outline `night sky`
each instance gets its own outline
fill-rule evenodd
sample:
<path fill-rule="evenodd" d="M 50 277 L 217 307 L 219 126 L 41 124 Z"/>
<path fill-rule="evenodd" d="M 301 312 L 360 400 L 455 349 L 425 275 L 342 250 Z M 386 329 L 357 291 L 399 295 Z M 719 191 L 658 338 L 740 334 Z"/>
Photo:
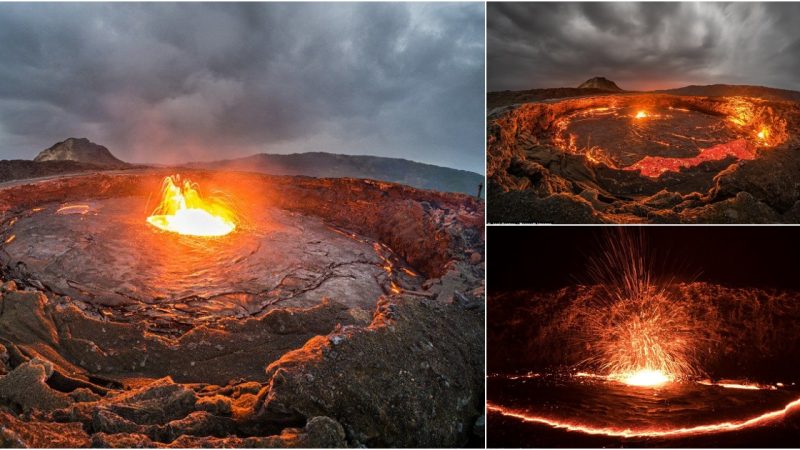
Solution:
<path fill-rule="evenodd" d="M 287 153 L 313 151 L 398 157 L 483 173 L 484 160 L 484 5 L 480 3 L 418 4 L 220 3 L 8 3 L 0 5 L 0 159 L 31 159 L 41 150 L 68 137 L 84 137 L 108 147 L 117 157 L 130 162 L 169 163 L 237 157 L 259 152 Z"/>
<path fill-rule="evenodd" d="M 636 233 L 641 229 L 647 246 L 659 259 L 655 264 L 663 276 L 681 281 L 697 280 L 737 287 L 800 289 L 800 227 L 728 226 L 684 226 L 676 227 L 648 226 L 644 227 L 626 227 L 628 231 Z M 541 290 L 556 289 L 580 282 L 591 282 L 586 273 L 587 259 L 602 249 L 602 244 L 614 227 L 488 227 L 487 276 L 489 290 L 493 292 L 524 289 Z"/>
<path fill-rule="evenodd" d="M 800 3 L 737 3 L 697 2 L 675 3 L 650 2 L 646 3 L 617 2 L 570 3 L 553 2 L 549 3 L 489 3 L 487 10 L 488 91 L 565 87 L 575 87 L 593 76 L 604 76 L 616 82 L 622 89 L 633 90 L 667 89 L 689 85 L 730 84 L 760 85 L 800 91 Z"/>

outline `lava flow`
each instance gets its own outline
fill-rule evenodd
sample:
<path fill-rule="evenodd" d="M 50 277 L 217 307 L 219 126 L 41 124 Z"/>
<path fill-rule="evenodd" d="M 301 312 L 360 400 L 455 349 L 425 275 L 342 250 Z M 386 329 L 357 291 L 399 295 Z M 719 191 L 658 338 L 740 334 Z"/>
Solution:
<path fill-rule="evenodd" d="M 180 177 L 176 175 L 175 177 L 168 176 L 164 179 L 161 194 L 161 200 L 158 206 L 151 215 L 147 218 L 147 222 L 160 229 L 184 235 L 207 237 L 223 236 L 232 232 L 236 227 L 235 216 L 231 209 L 218 199 L 203 199 L 200 194 L 197 185 L 186 179 L 181 183 Z"/>
<path fill-rule="evenodd" d="M 731 142 L 720 144 L 701 150 L 697 156 L 684 158 L 652 156 L 647 156 L 634 164 L 623 169 L 625 170 L 640 171 L 641 175 L 653 178 L 657 178 L 666 172 L 678 172 L 682 168 L 689 168 L 697 166 L 703 162 L 718 161 L 731 157 L 736 160 L 752 160 L 757 157 L 756 148 L 752 143 L 744 139 L 739 139 Z M 766 132 L 762 130 L 758 135 L 760 140 L 764 141 Z"/>
<path fill-rule="evenodd" d="M 768 412 L 748 419 L 736 421 L 729 421 L 686 427 L 641 429 L 609 427 L 596 427 L 568 421 L 564 421 L 531 414 L 524 411 L 511 409 L 487 402 L 487 411 L 501 414 L 501 415 L 518 419 L 526 422 L 543 424 L 559 429 L 575 432 L 580 432 L 592 435 L 602 435 L 625 438 L 648 437 L 659 437 L 674 438 L 694 435 L 727 432 L 763 425 L 782 419 L 791 411 L 800 408 L 800 398 L 791 402 L 781 409 Z"/>

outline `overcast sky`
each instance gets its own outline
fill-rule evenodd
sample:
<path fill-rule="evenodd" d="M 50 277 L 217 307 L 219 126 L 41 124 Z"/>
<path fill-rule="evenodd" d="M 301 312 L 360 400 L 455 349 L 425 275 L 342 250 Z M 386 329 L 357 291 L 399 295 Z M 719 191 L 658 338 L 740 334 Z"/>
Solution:
<path fill-rule="evenodd" d="M 106 146 L 121 159 L 133 162 L 173 162 L 227 158 L 261 152 L 285 153 L 311 151 L 388 156 L 483 172 L 484 122 L 484 7 L 481 3 L 463 4 L 122 4 L 100 3 L 56 4 L 0 4 L 0 158 L 32 159 L 40 150 L 68 137 L 84 137 Z"/>
<path fill-rule="evenodd" d="M 622 89 L 643 90 L 679 87 L 691 84 L 749 84 L 796 90 L 800 90 L 800 3 L 609 3 L 490 3 L 487 10 L 488 87 L 489 91 L 555 87 L 574 87 L 594 76 L 604 76 L 616 82 Z"/>

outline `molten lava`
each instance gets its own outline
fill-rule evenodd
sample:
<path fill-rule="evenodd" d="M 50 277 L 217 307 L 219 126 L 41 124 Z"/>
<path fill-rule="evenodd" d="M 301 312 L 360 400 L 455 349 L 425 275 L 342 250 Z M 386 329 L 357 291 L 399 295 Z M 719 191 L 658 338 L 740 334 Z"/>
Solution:
<path fill-rule="evenodd" d="M 636 119 L 640 119 L 648 117 L 648 114 L 644 111 L 638 111 L 636 115 L 635 116 Z"/>
<path fill-rule="evenodd" d="M 164 179 L 161 194 L 161 200 L 158 206 L 148 218 L 147 222 L 159 229 L 184 235 L 208 237 L 225 236 L 236 228 L 235 214 L 223 202 L 215 199 L 205 199 L 201 197 L 197 185 L 186 178 L 181 185 L 180 177 L 176 175 L 175 177 L 169 176 Z"/>
<path fill-rule="evenodd" d="M 769 129 L 765 127 L 764 127 L 757 133 L 757 137 L 761 145 L 768 146 L 769 133 Z"/>
<path fill-rule="evenodd" d="M 587 340 L 583 344 L 590 354 L 580 365 L 607 375 L 609 379 L 629 385 L 640 386 L 655 386 L 697 375 L 699 370 L 693 356 L 699 334 L 685 304 L 678 301 L 670 294 L 670 280 L 657 279 L 653 265 L 656 258 L 646 247 L 643 235 L 619 230 L 617 234 L 609 233 L 603 247 L 603 252 L 589 260 L 589 273 L 595 284 L 602 287 L 588 306 L 586 318 Z"/>
<path fill-rule="evenodd" d="M 641 175 L 653 178 L 657 178 L 666 172 L 679 172 L 681 168 L 689 168 L 694 167 L 704 162 L 713 161 L 718 161 L 730 157 L 740 160 L 752 160 L 756 158 L 757 154 L 755 146 L 745 139 L 739 139 L 732 142 L 716 145 L 710 148 L 702 149 L 697 156 L 689 158 L 683 158 L 652 156 L 647 156 L 638 162 L 630 166 L 624 168 L 624 170 L 636 171 L 640 171 Z M 766 139 L 761 137 L 764 131 L 758 134 L 763 146 Z"/>
<path fill-rule="evenodd" d="M 659 386 L 668 382 L 672 381 L 671 377 L 660 370 L 646 369 L 642 369 L 634 372 L 622 375 L 619 381 L 632 386 L 652 387 Z"/>
<path fill-rule="evenodd" d="M 524 422 L 537 423 L 572 432 L 580 432 L 592 435 L 602 435 L 626 438 L 643 437 L 676 437 L 727 432 L 759 426 L 780 420 L 800 407 L 800 398 L 787 404 L 784 408 L 767 412 L 763 414 L 743 420 L 735 421 L 727 421 L 694 426 L 663 428 L 646 428 L 642 429 L 627 427 L 599 427 L 535 415 L 527 412 L 508 408 L 487 402 L 487 411 L 518 419 Z"/>

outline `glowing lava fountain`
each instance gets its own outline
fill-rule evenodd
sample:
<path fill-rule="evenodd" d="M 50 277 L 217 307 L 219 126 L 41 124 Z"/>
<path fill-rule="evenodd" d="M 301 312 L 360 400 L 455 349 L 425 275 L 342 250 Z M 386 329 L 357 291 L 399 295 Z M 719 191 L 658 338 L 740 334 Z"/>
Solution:
<path fill-rule="evenodd" d="M 643 369 L 625 375 L 618 380 L 624 383 L 633 386 L 639 386 L 650 387 L 659 386 L 665 383 L 672 381 L 672 378 L 659 370 L 647 369 Z"/>
<path fill-rule="evenodd" d="M 590 340 L 584 344 L 593 354 L 583 362 L 586 367 L 607 374 L 609 378 L 628 385 L 656 387 L 672 381 L 702 374 L 693 353 L 701 334 L 688 309 L 688 305 L 675 300 L 670 293 L 672 281 L 668 279 L 656 279 L 653 261 L 659 259 L 647 250 L 643 235 L 621 231 L 608 235 L 601 256 L 590 259 L 589 271 L 595 283 L 603 287 L 588 309 L 587 322 Z"/>
<path fill-rule="evenodd" d="M 186 179 L 182 183 L 179 175 L 174 176 L 168 176 L 164 179 L 161 194 L 161 201 L 151 215 L 147 218 L 147 222 L 159 229 L 184 235 L 207 237 L 223 236 L 232 232 L 236 227 L 235 213 L 221 200 L 211 198 L 205 199 L 201 197 L 197 185 Z"/>

